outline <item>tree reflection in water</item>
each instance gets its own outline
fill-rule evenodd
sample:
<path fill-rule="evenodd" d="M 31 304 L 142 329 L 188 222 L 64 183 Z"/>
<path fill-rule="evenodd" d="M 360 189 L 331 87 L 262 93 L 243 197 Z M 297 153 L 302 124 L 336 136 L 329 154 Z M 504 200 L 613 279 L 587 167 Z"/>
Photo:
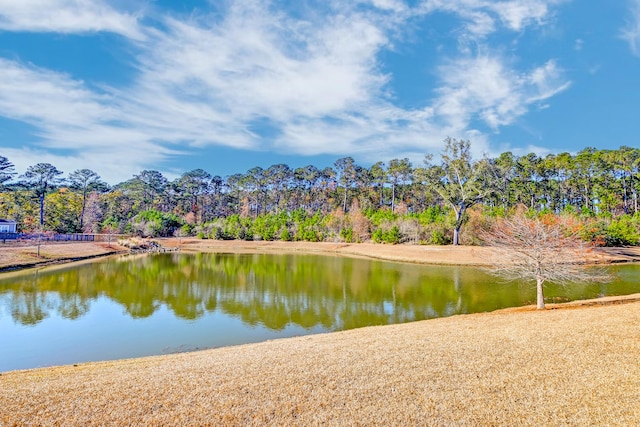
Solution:
<path fill-rule="evenodd" d="M 330 256 L 255 254 L 158 254 L 113 258 L 93 263 L 47 271 L 33 271 L 0 279 L 0 306 L 7 306 L 14 321 L 24 325 L 35 325 L 54 312 L 65 318 L 74 319 L 81 317 L 90 310 L 92 300 L 104 296 L 118 303 L 132 318 L 147 318 L 164 305 L 179 318 L 192 320 L 217 310 L 240 319 L 248 325 L 262 325 L 273 330 L 281 330 L 291 323 L 307 329 L 319 326 L 327 330 L 339 330 L 371 325 L 399 323 L 463 313 L 484 311 L 530 303 L 535 296 L 531 286 L 497 283 L 481 270 L 472 268 L 424 266 Z M 602 285 L 565 288 L 550 288 L 549 295 L 562 294 L 571 299 L 597 296 L 603 293 Z M 622 279 L 609 285 L 605 293 L 628 293 Z"/>

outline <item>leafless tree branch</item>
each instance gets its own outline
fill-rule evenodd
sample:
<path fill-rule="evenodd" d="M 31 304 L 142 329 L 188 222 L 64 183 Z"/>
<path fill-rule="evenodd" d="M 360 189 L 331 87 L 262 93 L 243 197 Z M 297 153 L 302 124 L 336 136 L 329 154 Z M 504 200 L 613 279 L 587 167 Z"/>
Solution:
<path fill-rule="evenodd" d="M 555 219 L 544 220 L 537 218 L 528 218 L 520 213 L 511 218 L 498 221 L 489 231 L 482 233 L 481 237 L 485 244 L 496 249 L 490 273 L 512 280 L 535 280 L 537 285 L 537 307 L 541 309 L 545 308 L 543 288 L 544 282 L 553 282 L 559 284 L 586 282 L 605 282 L 611 280 L 611 276 L 602 269 L 585 268 L 586 249 L 580 239 L 572 234 Z"/>

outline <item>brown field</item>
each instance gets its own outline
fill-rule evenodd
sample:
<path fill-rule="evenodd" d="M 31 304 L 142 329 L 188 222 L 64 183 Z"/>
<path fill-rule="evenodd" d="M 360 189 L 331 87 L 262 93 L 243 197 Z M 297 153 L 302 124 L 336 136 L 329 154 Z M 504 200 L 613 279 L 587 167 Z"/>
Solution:
<path fill-rule="evenodd" d="M 309 336 L 174 355 L 1 373 L 0 378 L 0 425 L 434 425 L 640 425 L 640 294 L 628 296 L 548 306 L 548 310 L 536 311 L 532 307 Z M 181 246 L 182 250 L 233 252 L 238 251 L 316 251 L 385 258 L 401 261 L 458 264 L 483 264 L 487 248 L 441 248 L 371 245 L 309 244 L 275 244 L 271 242 L 219 242 L 173 239 L 162 244 Z M 593 251 L 593 260 L 605 263 L 638 258 L 638 251 L 617 250 Z"/>
<path fill-rule="evenodd" d="M 61 262 L 67 262 L 85 258 L 107 255 L 115 253 L 123 249 L 114 244 L 109 245 L 106 243 L 82 242 L 46 242 L 40 246 L 40 255 L 38 258 L 38 249 L 36 245 L 30 243 L 26 244 L 8 243 L 2 244 L 0 241 L 0 271 L 8 269 L 25 268 Z"/>
<path fill-rule="evenodd" d="M 518 311 L 468 315 L 391 326 L 375 327 L 174 355 L 4 373 L 0 377 L 0 425 L 466 425 L 640 425 L 640 301 L 574 310 Z"/>

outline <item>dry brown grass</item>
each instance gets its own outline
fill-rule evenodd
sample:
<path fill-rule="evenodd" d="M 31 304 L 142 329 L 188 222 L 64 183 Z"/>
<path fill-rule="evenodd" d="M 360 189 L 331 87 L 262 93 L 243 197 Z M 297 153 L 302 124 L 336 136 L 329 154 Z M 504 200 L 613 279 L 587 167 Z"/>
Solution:
<path fill-rule="evenodd" d="M 267 252 L 278 253 L 285 252 L 328 253 L 357 256 L 403 262 L 450 265 L 492 265 L 493 248 L 474 246 L 436 246 L 414 245 L 390 245 L 366 243 L 353 244 L 341 243 L 325 243 L 268 241 L 227 241 L 205 240 L 191 238 L 173 239 L 161 239 L 162 245 L 168 247 L 180 247 L 182 251 L 205 252 Z M 585 261 L 595 263 L 636 262 L 640 261 L 640 248 L 595 248 L 585 251 Z"/>
<path fill-rule="evenodd" d="M 32 244 L 0 244 L 0 269 L 27 267 L 45 264 L 53 262 L 58 262 L 110 254 L 122 249 L 115 244 L 111 244 L 111 248 L 107 243 L 79 242 L 47 242 L 40 247 L 40 257 L 37 256 L 38 250 L 37 246 Z"/>
<path fill-rule="evenodd" d="M 391 326 L 375 327 L 183 354 L 8 373 L 0 375 L 0 425 L 420 425 L 640 425 L 640 302 L 575 309 L 466 315 Z"/>

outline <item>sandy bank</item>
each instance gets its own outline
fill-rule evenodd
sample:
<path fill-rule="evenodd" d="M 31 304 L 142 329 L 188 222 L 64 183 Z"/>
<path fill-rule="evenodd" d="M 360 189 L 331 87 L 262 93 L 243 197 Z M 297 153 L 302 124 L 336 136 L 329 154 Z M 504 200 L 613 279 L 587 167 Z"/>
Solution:
<path fill-rule="evenodd" d="M 192 239 L 173 239 L 160 239 L 163 245 L 171 247 L 180 247 L 182 251 L 197 252 L 225 252 L 229 253 L 250 252 L 262 252 L 285 253 L 297 252 L 314 253 L 329 253 L 350 256 L 358 256 L 402 262 L 449 265 L 489 265 L 492 254 L 491 247 L 468 246 L 389 245 L 368 243 L 349 244 L 345 243 L 309 242 L 224 241 Z M 592 248 L 585 251 L 585 258 L 587 262 L 598 263 L 640 262 L 640 248 Z"/>
<path fill-rule="evenodd" d="M 229 253 L 252 252 L 289 253 L 295 252 L 314 253 L 328 253 L 349 256 L 356 256 L 402 262 L 449 265 L 488 265 L 491 258 L 491 248 L 474 246 L 432 246 L 410 245 L 389 245 L 366 243 L 356 244 L 336 243 L 242 241 L 227 241 L 203 240 L 192 238 L 166 238 L 157 240 L 164 246 L 172 248 L 179 247 L 181 251 L 194 252 L 218 252 Z M 37 246 L 0 244 L 0 271 L 19 268 L 26 268 L 112 254 L 124 250 L 113 243 L 110 248 L 106 243 L 82 242 L 84 243 L 46 243 L 41 246 L 41 256 L 37 257 Z M 596 263 L 640 262 L 640 248 L 593 248 L 586 252 L 586 261 Z"/>
<path fill-rule="evenodd" d="M 0 425 L 15 425 L 320 425 L 640 425 L 640 301 L 623 304 L 567 310 L 504 312 L 458 316 L 399 325 L 368 328 L 175 355 L 5 373 L 0 376 Z"/>

